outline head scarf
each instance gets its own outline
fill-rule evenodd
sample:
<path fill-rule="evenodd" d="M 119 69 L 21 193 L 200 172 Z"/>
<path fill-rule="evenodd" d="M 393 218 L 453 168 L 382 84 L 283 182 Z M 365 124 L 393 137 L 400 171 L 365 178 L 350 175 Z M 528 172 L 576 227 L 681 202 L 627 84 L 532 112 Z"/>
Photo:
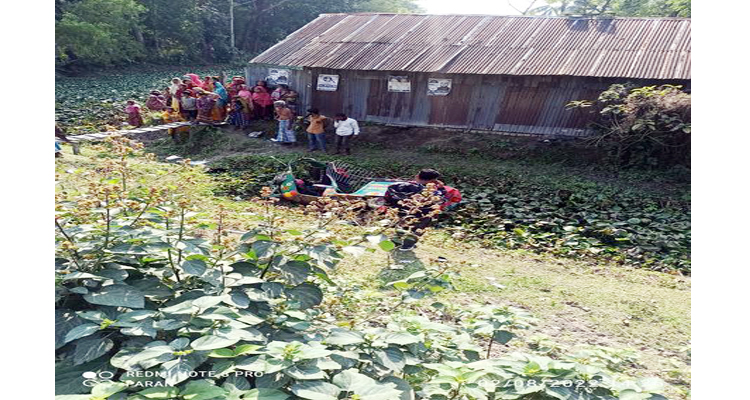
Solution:
<path fill-rule="evenodd" d="M 159 99 L 159 97 L 153 94 L 149 96 L 149 97 L 145 104 L 147 108 L 153 111 L 159 111 L 163 110 L 166 106 L 166 105 L 163 100 Z"/>
<path fill-rule="evenodd" d="M 244 98 L 249 101 L 252 99 L 252 93 L 248 90 L 246 86 L 242 85 L 238 87 L 240 88 L 239 89 L 238 96 Z"/>
<path fill-rule="evenodd" d="M 220 82 L 216 81 L 214 84 L 215 88 L 214 92 L 219 95 L 220 101 L 220 105 L 222 105 L 227 104 L 229 100 L 229 96 L 226 89 L 223 86 Z"/>
<path fill-rule="evenodd" d="M 199 76 L 193 73 L 188 74 L 184 75 L 189 78 L 192 83 L 195 87 L 205 88 L 205 83 L 201 80 Z"/>

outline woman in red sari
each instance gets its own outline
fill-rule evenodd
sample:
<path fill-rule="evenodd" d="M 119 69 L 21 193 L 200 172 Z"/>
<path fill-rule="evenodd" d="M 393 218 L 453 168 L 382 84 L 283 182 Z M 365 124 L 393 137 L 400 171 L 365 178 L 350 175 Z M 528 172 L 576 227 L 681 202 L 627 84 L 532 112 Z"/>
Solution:
<path fill-rule="evenodd" d="M 253 107 L 256 120 L 257 119 L 269 119 L 272 115 L 273 101 L 270 95 L 265 88 L 260 86 L 256 86 L 252 94 Z"/>
<path fill-rule="evenodd" d="M 140 113 L 141 108 L 134 101 L 130 100 L 126 103 L 127 105 L 125 111 L 128 115 L 128 123 L 133 126 L 137 128 L 143 125 L 144 122 Z"/>

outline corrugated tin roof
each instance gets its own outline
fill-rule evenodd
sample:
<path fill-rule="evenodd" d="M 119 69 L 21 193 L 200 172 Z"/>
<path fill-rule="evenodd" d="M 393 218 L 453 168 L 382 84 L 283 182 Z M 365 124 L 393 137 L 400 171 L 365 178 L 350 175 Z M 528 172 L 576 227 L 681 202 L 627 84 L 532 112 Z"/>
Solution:
<path fill-rule="evenodd" d="M 454 73 L 467 74 L 559 75 L 656 79 L 690 79 L 690 18 L 591 18 L 401 14 L 322 14 L 316 19 L 253 59 L 252 63 L 340 69 Z"/>

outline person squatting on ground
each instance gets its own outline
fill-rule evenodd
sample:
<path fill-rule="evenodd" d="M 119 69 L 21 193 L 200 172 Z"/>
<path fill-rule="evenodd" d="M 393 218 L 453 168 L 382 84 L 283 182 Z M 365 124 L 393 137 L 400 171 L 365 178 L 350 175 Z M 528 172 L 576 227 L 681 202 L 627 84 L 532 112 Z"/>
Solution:
<path fill-rule="evenodd" d="M 344 113 L 339 113 L 334 116 L 336 121 L 334 124 L 336 136 L 336 150 L 334 154 L 340 154 L 342 147 L 347 155 L 351 155 L 350 143 L 352 136 L 358 136 L 360 132 L 359 126 L 356 120 L 352 118 L 348 118 Z"/>
<path fill-rule="evenodd" d="M 128 124 L 129 124 L 137 128 L 143 125 L 144 121 L 140 113 L 141 109 L 139 105 L 138 105 L 132 100 L 128 100 L 126 104 L 125 112 L 127 113 L 128 117 Z"/>
<path fill-rule="evenodd" d="M 311 153 L 318 150 L 326 151 L 325 130 L 325 121 L 328 117 L 322 116 L 317 108 L 312 108 L 307 110 L 308 114 L 309 125 L 307 129 L 308 137 L 308 148 Z"/>
<path fill-rule="evenodd" d="M 433 169 L 424 169 L 411 181 L 394 184 L 388 187 L 384 197 L 386 205 L 397 209 L 402 222 L 399 227 L 402 233 L 400 250 L 407 251 L 413 249 L 418 241 L 437 214 L 461 201 L 461 194 L 457 189 L 444 185 L 439 179 L 441 174 Z"/>
<path fill-rule="evenodd" d="M 285 101 L 279 100 L 274 102 L 276 118 L 278 121 L 278 128 L 277 137 L 273 141 L 283 144 L 294 144 L 296 141 L 295 133 L 292 129 L 292 124 L 293 114 L 292 110 L 287 107 Z"/>

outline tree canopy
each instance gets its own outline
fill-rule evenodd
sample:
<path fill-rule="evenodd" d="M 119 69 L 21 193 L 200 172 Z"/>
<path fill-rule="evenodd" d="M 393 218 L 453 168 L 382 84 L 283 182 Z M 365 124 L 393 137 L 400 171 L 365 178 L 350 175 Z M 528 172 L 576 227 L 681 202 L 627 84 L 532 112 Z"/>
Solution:
<path fill-rule="evenodd" d="M 240 0 L 56 0 L 56 62 L 59 67 L 75 67 L 110 66 L 145 61 L 156 63 L 225 63 L 239 56 L 245 58 L 261 52 L 323 13 L 350 12 L 422 12 L 413 0 Z M 233 25 L 229 19 L 233 11 L 234 17 Z M 231 39 L 233 29 L 234 47 Z"/>
<path fill-rule="evenodd" d="M 225 63 L 239 59 L 245 60 L 271 46 L 323 13 L 354 12 L 425 12 L 412 0 L 157 0 L 56 0 L 56 62 L 58 67 L 82 69 L 100 66 L 111 66 L 142 62 L 173 64 L 196 63 Z M 592 16 L 605 15 L 651 17 L 690 17 L 690 0 L 527 0 L 519 12 L 526 15 L 579 15 Z"/>

